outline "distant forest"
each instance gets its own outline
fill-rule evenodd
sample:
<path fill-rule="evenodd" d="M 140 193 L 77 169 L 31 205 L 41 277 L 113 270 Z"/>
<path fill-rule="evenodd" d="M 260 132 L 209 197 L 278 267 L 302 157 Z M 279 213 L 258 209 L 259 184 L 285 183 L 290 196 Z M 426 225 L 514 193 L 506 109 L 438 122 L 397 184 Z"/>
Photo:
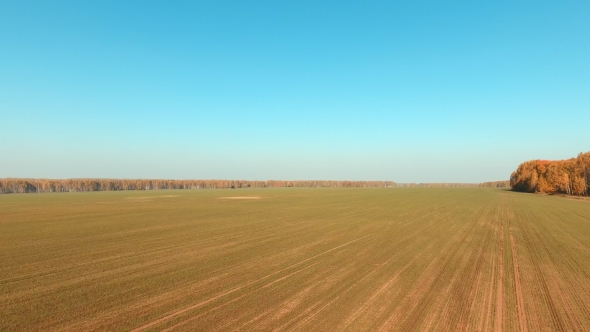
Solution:
<path fill-rule="evenodd" d="M 183 189 L 221 189 L 287 187 L 328 187 L 351 188 L 373 188 L 396 187 L 509 187 L 509 181 L 500 181 L 480 183 L 419 183 L 397 184 L 392 181 L 326 181 L 322 180 L 294 181 L 271 180 L 263 181 L 229 180 L 174 180 L 126 179 L 28 179 L 6 178 L 0 180 L 0 194 L 17 193 L 75 192 L 94 191 L 148 190 Z"/>
<path fill-rule="evenodd" d="M 324 181 L 320 180 L 298 181 L 283 181 L 277 180 L 257 181 L 235 180 L 164 180 L 142 179 L 19 179 L 8 178 L 0 180 L 0 194 L 13 193 L 69 192 L 100 191 L 141 190 L 190 189 L 224 189 L 247 188 L 290 187 L 349 187 L 353 188 L 384 187 L 395 187 L 395 182 L 391 181 Z"/>
<path fill-rule="evenodd" d="M 551 161 L 545 160 L 533 160 L 525 162 L 519 165 L 517 170 L 512 173 L 510 180 L 511 187 L 516 191 L 536 193 L 560 193 L 570 195 L 587 196 L 590 192 L 590 152 L 581 153 L 575 158 L 564 160 Z"/>
<path fill-rule="evenodd" d="M 448 188 L 460 188 L 458 187 L 465 188 L 483 187 L 494 188 L 506 188 L 510 187 L 510 182 L 508 179 L 503 181 L 492 181 L 480 183 L 396 183 L 396 187 L 411 187 Z"/>

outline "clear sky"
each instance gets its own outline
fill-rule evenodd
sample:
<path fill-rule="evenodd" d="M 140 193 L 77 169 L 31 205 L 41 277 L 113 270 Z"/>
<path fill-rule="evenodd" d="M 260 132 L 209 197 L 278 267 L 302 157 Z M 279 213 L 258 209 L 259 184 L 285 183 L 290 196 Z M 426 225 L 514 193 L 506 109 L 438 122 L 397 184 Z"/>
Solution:
<path fill-rule="evenodd" d="M 531 159 L 563 159 L 590 150 L 590 1 L 375 1 L 46 1 L 0 1 L 0 177 L 70 178 L 75 177 L 210 179 L 308 179 L 391 180 L 401 182 L 473 182 L 507 179 L 520 162 Z"/>

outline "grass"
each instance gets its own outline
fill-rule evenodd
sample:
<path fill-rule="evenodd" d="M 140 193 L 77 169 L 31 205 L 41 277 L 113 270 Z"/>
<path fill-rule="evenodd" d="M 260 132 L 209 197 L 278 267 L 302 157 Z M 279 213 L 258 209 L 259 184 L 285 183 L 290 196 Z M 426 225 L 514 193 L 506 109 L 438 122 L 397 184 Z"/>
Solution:
<path fill-rule="evenodd" d="M 372 331 L 447 330 L 479 331 L 590 330 L 590 201 L 517 193 L 496 189 L 472 188 L 288 189 L 189 190 L 0 195 L 0 330 L 204 330 L 361 330 Z"/>

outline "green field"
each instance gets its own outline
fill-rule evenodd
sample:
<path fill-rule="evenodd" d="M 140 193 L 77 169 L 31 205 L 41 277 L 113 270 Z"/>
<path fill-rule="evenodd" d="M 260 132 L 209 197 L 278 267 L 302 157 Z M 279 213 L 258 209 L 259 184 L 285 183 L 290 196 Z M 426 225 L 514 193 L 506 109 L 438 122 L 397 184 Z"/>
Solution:
<path fill-rule="evenodd" d="M 590 331 L 590 201 L 551 196 L 516 193 L 498 189 L 459 188 L 287 189 L 189 190 L 0 195 L 0 331 L 67 330 L 88 331 L 123 330 L 173 330 L 388 331 L 435 330 L 458 331 Z"/>

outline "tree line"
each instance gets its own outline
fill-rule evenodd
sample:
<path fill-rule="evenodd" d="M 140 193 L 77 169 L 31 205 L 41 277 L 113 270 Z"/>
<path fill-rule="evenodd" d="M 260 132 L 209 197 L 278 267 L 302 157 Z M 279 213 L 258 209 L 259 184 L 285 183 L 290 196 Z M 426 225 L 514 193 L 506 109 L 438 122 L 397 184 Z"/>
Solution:
<path fill-rule="evenodd" d="M 550 160 L 535 160 L 527 161 L 519 165 L 516 171 L 512 173 L 510 180 L 510 184 L 515 191 L 538 193 L 560 193 L 570 195 L 586 196 L 590 194 L 590 152 L 581 153 L 575 158 L 564 160 L 548 161 Z"/>
<path fill-rule="evenodd" d="M 275 180 L 258 181 L 238 180 L 169 180 L 147 179 L 34 179 L 6 178 L 0 180 L 0 194 L 17 193 L 79 192 L 92 191 L 148 190 L 185 189 L 221 189 L 302 187 L 319 188 L 324 187 L 347 188 L 374 188 L 397 187 L 438 187 L 442 188 L 459 187 L 510 187 L 510 181 L 495 181 L 480 183 L 398 183 L 391 181 L 340 181 L 318 180 L 299 180 L 295 181 Z"/>
<path fill-rule="evenodd" d="M 500 188 L 508 188 L 511 186 L 509 180 L 504 180 L 502 181 L 494 181 L 484 182 L 479 185 L 481 187 Z"/>
<path fill-rule="evenodd" d="M 397 183 L 395 187 L 417 187 L 422 188 L 426 187 L 431 188 L 473 188 L 478 187 L 501 188 L 506 188 L 510 187 L 510 180 L 504 180 L 502 181 L 492 181 L 480 183 Z"/>
<path fill-rule="evenodd" d="M 212 189 L 290 187 L 326 187 L 359 188 L 395 187 L 395 182 L 391 181 L 337 181 L 315 180 L 290 181 L 278 180 L 257 181 L 237 180 L 168 180 L 146 179 L 30 179 L 6 178 L 0 180 L 0 194 L 17 193 L 75 192 L 98 191 L 143 190 L 186 189 Z"/>

